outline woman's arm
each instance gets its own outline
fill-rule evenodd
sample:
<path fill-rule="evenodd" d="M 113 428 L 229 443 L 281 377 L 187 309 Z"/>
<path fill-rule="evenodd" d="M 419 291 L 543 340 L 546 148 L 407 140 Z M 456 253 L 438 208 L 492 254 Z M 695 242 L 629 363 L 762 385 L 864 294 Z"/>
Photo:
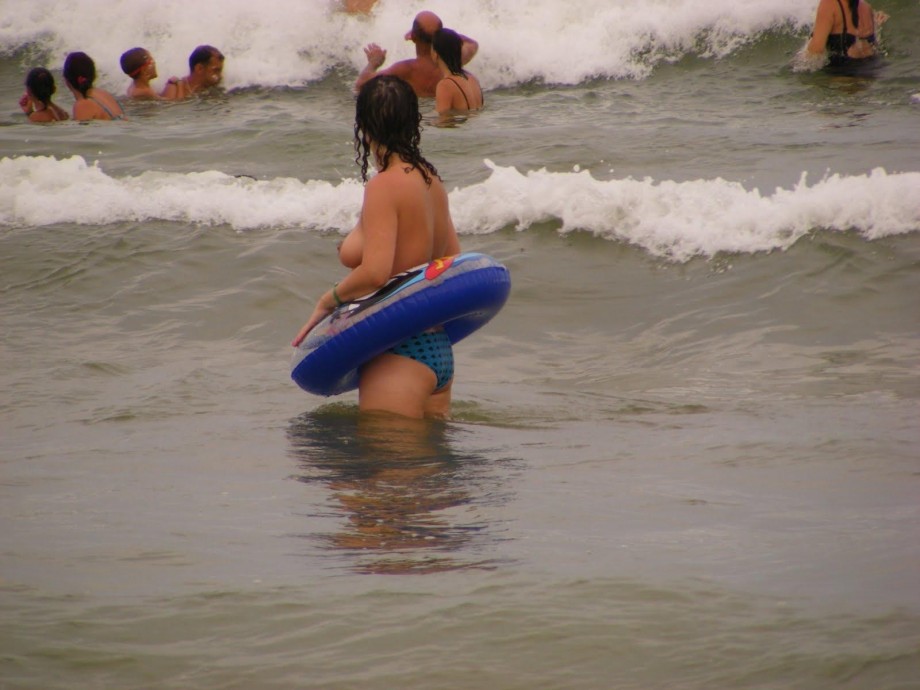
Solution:
<path fill-rule="evenodd" d="M 392 275 L 395 256 L 398 219 L 394 197 L 394 190 L 389 190 L 385 176 L 379 175 L 370 180 L 366 185 L 361 217 L 363 240 L 362 261 L 345 278 L 319 298 L 311 316 L 292 341 L 293 346 L 298 346 L 314 327 L 340 304 L 370 293 L 383 286 Z"/>
<path fill-rule="evenodd" d="M 815 22 L 812 34 L 806 48 L 808 53 L 815 54 L 820 54 L 825 52 L 828 38 L 833 28 L 835 12 L 834 0 L 820 0 L 817 10 Z"/>
<path fill-rule="evenodd" d="M 362 237 L 363 241 L 361 263 L 340 283 L 339 296 L 346 301 L 370 293 L 384 285 L 394 273 L 393 268 L 395 260 L 398 219 L 396 200 L 397 190 L 392 189 L 387 174 L 378 174 L 366 184 L 361 214 Z"/>
<path fill-rule="evenodd" d="M 473 39 L 464 35 L 459 35 L 461 42 L 461 64 L 464 65 L 471 61 L 478 51 L 479 43 Z"/>

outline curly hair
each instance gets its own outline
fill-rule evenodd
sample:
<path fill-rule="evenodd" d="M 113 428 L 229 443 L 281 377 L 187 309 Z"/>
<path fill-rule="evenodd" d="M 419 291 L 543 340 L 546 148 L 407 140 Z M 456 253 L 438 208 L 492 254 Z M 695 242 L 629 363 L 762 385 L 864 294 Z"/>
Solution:
<path fill-rule="evenodd" d="M 393 155 L 420 171 L 426 183 L 430 185 L 432 176 L 438 176 L 437 168 L 424 158 L 420 151 L 421 119 L 417 96 L 409 83 L 398 77 L 387 75 L 379 75 L 365 83 L 360 90 L 357 98 L 354 131 L 355 162 L 360 166 L 362 178 L 366 183 L 372 144 L 380 147 L 384 152 L 380 170 L 386 170 Z"/>

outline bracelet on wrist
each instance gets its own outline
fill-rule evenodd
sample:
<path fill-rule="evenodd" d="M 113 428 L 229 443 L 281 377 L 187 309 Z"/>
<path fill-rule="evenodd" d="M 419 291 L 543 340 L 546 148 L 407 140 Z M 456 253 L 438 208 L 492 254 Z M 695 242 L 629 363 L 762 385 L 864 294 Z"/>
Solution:
<path fill-rule="evenodd" d="M 341 307 L 343 302 L 338 295 L 336 289 L 338 284 L 337 283 L 332 286 L 331 294 L 336 308 Z"/>

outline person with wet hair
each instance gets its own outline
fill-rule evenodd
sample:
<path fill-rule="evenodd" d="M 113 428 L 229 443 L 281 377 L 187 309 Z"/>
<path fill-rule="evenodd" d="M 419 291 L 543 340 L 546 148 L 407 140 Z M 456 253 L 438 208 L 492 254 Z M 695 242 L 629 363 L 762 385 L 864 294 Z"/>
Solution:
<path fill-rule="evenodd" d="M 189 74 L 183 78 L 171 77 L 161 95 L 164 99 L 173 100 L 182 100 L 216 87 L 221 83 L 225 57 L 217 48 L 209 45 L 201 45 L 196 47 L 189 57 Z"/>
<path fill-rule="evenodd" d="M 462 39 L 457 33 L 449 29 L 443 28 L 436 31 L 433 37 L 432 50 L 433 60 L 441 72 L 442 78 L 437 84 L 435 94 L 436 111 L 440 114 L 451 112 L 462 112 L 481 109 L 484 104 L 484 96 L 478 79 L 462 67 Z"/>
<path fill-rule="evenodd" d="M 121 120 L 126 119 L 125 113 L 118 102 L 112 94 L 102 89 L 93 86 L 96 76 L 95 62 L 85 52 L 73 52 L 66 57 L 63 70 L 64 82 L 75 98 L 73 109 L 73 119 L 78 121 L 99 120 Z"/>
<path fill-rule="evenodd" d="M 321 295 L 309 319 L 291 343 L 296 347 L 321 320 L 342 304 L 377 291 L 399 273 L 443 257 L 458 254 L 461 249 L 449 210 L 448 195 L 434 165 L 420 151 L 421 119 L 417 96 L 409 83 L 394 75 L 378 75 L 364 84 L 357 97 L 354 130 L 355 159 L 366 185 L 358 222 L 339 246 L 339 261 L 351 270 L 341 281 Z M 417 334 L 364 364 L 359 371 L 359 407 L 361 411 L 381 411 L 414 418 L 449 416 L 454 367 L 452 345 L 442 326 Z M 374 177 L 367 176 L 370 164 L 378 170 Z"/>
<path fill-rule="evenodd" d="M 409 83 L 419 97 L 433 97 L 438 83 L 442 77 L 441 72 L 434 62 L 431 49 L 434 33 L 443 27 L 440 17 L 429 10 L 417 13 L 410 30 L 405 36 L 406 40 L 414 42 L 416 58 L 399 61 L 384 70 L 379 70 L 386 59 L 386 51 L 375 43 L 368 44 L 364 51 L 367 58 L 367 64 L 359 74 L 355 84 L 356 91 L 371 78 L 378 74 L 386 74 L 400 77 Z M 465 65 L 473 58 L 478 50 L 478 43 L 469 37 L 461 35 L 461 64 Z"/>
<path fill-rule="evenodd" d="M 158 76 L 156 63 L 152 55 L 145 48 L 135 47 L 121 54 L 120 63 L 123 72 L 132 79 L 132 83 L 128 86 L 126 94 L 128 98 L 143 100 L 154 100 L 160 97 L 149 83 Z"/>
<path fill-rule="evenodd" d="M 889 16 L 881 12 L 874 12 L 872 6 L 863 0 L 819 0 L 813 31 L 806 47 L 806 54 L 812 56 L 827 55 L 830 66 L 835 67 L 851 65 L 858 61 L 875 57 L 877 53 L 877 29 Z"/>
<path fill-rule="evenodd" d="M 40 67 L 29 70 L 25 82 L 25 92 L 18 103 L 31 123 L 45 123 L 68 120 L 69 116 L 65 110 L 52 102 L 52 97 L 56 90 L 56 86 L 52 73 L 45 68 Z"/>

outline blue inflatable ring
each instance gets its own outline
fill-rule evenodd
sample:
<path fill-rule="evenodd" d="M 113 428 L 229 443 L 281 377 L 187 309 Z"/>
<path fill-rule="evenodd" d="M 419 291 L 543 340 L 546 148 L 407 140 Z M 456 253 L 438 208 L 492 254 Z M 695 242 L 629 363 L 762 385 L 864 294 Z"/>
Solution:
<path fill-rule="evenodd" d="M 357 388 L 361 365 L 410 337 L 431 328 L 442 326 L 453 344 L 458 342 L 490 321 L 506 302 L 510 291 L 510 275 L 507 268 L 490 257 L 479 253 L 464 253 L 434 261 L 398 275 L 372 295 L 344 304 L 318 324 L 298 347 L 293 356 L 291 378 L 303 389 L 313 394 L 331 396 Z"/>

